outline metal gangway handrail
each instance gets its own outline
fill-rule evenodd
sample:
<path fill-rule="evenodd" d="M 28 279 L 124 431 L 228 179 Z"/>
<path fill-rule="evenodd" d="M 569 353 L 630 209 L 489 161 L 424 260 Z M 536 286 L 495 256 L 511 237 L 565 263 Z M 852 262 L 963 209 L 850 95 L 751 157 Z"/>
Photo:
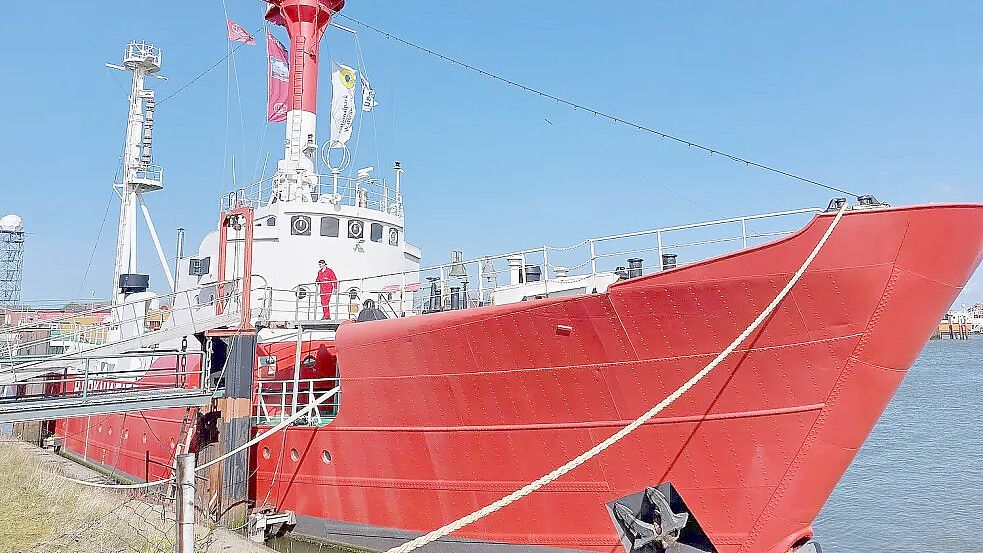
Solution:
<path fill-rule="evenodd" d="M 67 360 L 56 370 L 52 368 L 17 382 L 15 396 L 0 397 L 0 422 L 10 422 L 128 412 L 144 410 L 204 405 L 210 402 L 216 390 L 207 372 L 203 351 L 168 351 L 164 352 L 134 352 L 110 356 L 96 355 Z M 154 366 L 157 360 L 173 359 L 162 366 Z"/>
<path fill-rule="evenodd" d="M 41 320 L 34 320 L 9 326 L 2 327 L 4 332 L 15 332 L 49 327 L 56 324 L 80 318 L 102 314 L 123 308 L 135 306 L 146 303 L 148 298 L 142 298 L 129 300 L 116 304 L 108 303 L 78 311 L 67 312 L 62 316 Z M 229 285 L 230 293 L 222 297 L 228 299 L 236 296 L 242 279 L 238 278 L 219 282 L 201 285 L 197 287 L 172 292 L 155 297 L 163 305 L 174 305 L 177 298 L 182 296 L 189 300 L 191 294 L 196 294 L 222 284 Z"/>
<path fill-rule="evenodd" d="M 198 321 L 212 320 L 220 312 L 229 318 L 240 312 L 242 306 L 234 300 L 241 297 L 241 278 L 178 291 L 161 296 L 131 300 L 104 308 L 91 310 L 41 322 L 34 322 L 3 329 L 7 333 L 18 333 L 36 330 L 49 330 L 64 323 L 84 317 L 88 314 L 111 312 L 101 323 L 90 325 L 76 325 L 74 331 L 17 343 L 10 346 L 15 355 L 9 358 L 0 358 L 0 365 L 20 364 L 24 362 L 16 353 L 20 351 L 28 351 L 55 341 L 74 343 L 79 345 L 86 344 L 85 336 L 100 333 L 108 337 L 111 331 L 128 329 L 131 335 L 120 335 L 119 340 L 127 340 L 159 330 L 147 327 L 151 313 L 147 308 L 150 301 L 155 301 L 159 304 L 155 315 L 160 315 L 162 326 L 165 318 L 185 318 L 193 325 Z M 91 348 L 84 347 L 76 351 L 62 352 L 66 357 L 83 352 Z M 206 292 L 213 292 L 203 303 L 200 296 Z M 90 344 L 94 348 L 106 344 Z M 217 294 L 221 287 L 222 295 Z"/>

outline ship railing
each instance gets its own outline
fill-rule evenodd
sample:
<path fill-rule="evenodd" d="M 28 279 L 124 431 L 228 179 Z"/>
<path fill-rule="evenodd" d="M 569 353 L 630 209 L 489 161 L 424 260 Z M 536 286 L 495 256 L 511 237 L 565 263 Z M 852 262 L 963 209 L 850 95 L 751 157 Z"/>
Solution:
<path fill-rule="evenodd" d="M 603 291 L 613 282 L 655 273 L 755 246 L 796 232 L 812 217 L 823 210 L 818 207 L 726 218 L 697 223 L 662 227 L 640 231 L 590 238 L 572 246 L 549 246 L 441 264 L 409 271 L 340 280 L 330 296 L 331 317 L 355 319 L 370 299 L 388 318 L 474 307 L 540 297 L 553 297 Z M 317 282 L 297 286 L 298 294 L 293 300 L 296 318 L 321 318 L 321 297 Z"/>
<path fill-rule="evenodd" d="M 161 351 L 157 352 L 134 352 L 122 354 L 86 356 L 63 360 L 60 367 L 47 367 L 45 372 L 17 382 L 15 395 L 5 398 L 0 397 L 0 403 L 19 403 L 78 399 L 77 406 L 84 407 L 89 401 L 105 404 L 107 400 L 124 393 L 150 399 L 154 394 L 172 391 L 189 391 L 208 392 L 213 389 L 213 384 L 204 372 L 203 353 L 199 351 Z"/>
<path fill-rule="evenodd" d="M 614 282 L 655 273 L 755 246 L 795 232 L 822 208 L 806 208 L 778 212 L 717 219 L 710 221 L 590 238 L 572 246 L 546 246 L 436 265 L 413 270 L 338 280 L 329 295 L 321 293 L 321 282 L 302 283 L 290 289 L 267 289 L 263 310 L 271 320 L 316 321 L 324 318 L 322 307 L 327 300 L 331 320 L 354 320 L 368 307 L 379 309 L 387 319 L 536 298 L 601 292 Z"/>
<path fill-rule="evenodd" d="M 355 320 L 366 307 L 375 307 L 384 313 L 387 318 L 395 318 L 403 316 L 412 310 L 412 286 L 403 295 L 394 293 L 395 287 L 363 288 L 359 286 L 369 279 L 351 279 L 336 282 L 332 293 L 321 294 L 322 283 L 313 282 L 301 284 L 289 289 L 266 287 L 254 294 L 254 312 L 261 324 L 265 325 L 278 322 L 290 322 L 299 323 L 326 320 L 336 321 Z M 329 309 L 329 316 L 325 318 L 323 308 L 326 303 Z"/>
<path fill-rule="evenodd" d="M 222 196 L 220 202 L 221 209 L 226 210 L 239 206 L 258 208 L 280 201 L 296 200 L 305 202 L 362 207 L 395 215 L 402 216 L 402 194 L 391 187 L 383 180 L 338 175 L 336 181 L 334 175 L 310 175 L 310 182 L 306 184 L 295 182 L 277 182 L 275 176 L 267 177 Z"/>
<path fill-rule="evenodd" d="M 293 423 L 300 426 L 323 426 L 330 423 L 337 416 L 340 406 L 340 378 L 326 378 L 273 380 L 258 380 L 255 386 L 255 396 L 253 416 L 255 425 L 276 425 L 309 406 L 325 393 L 335 390 L 334 395 Z"/>
<path fill-rule="evenodd" d="M 182 323 L 205 322 L 221 314 L 230 315 L 240 313 L 242 297 L 240 278 L 156 296 L 127 300 L 118 304 L 70 313 L 52 319 L 32 321 L 4 329 L 4 333 L 11 334 L 17 338 L 10 346 L 11 357 L 0 359 L 0 365 L 23 363 L 23 356 L 41 357 L 83 352 L 88 348 L 104 344 L 111 339 L 126 339 L 160 330 L 169 319 Z M 83 320 L 92 318 L 97 321 L 87 325 Z"/>

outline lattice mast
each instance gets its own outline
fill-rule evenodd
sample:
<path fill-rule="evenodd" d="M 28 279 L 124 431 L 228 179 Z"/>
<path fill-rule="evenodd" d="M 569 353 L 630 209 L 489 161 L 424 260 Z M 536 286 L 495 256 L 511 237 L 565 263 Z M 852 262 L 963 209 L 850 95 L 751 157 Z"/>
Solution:
<path fill-rule="evenodd" d="M 20 303 L 23 278 L 23 261 L 25 242 L 24 237 L 25 235 L 21 218 L 15 215 L 8 215 L 0 218 L 0 307 L 13 307 Z"/>
<path fill-rule="evenodd" d="M 125 46 L 122 66 L 108 65 L 113 68 L 131 72 L 132 76 L 128 116 L 124 145 L 122 181 L 113 185 L 121 199 L 113 289 L 114 303 L 120 303 L 127 292 L 125 282 L 137 272 L 137 207 L 142 205 L 143 193 L 162 189 L 162 167 L 153 164 L 152 145 L 155 104 L 154 91 L 145 88 L 145 77 L 157 74 L 161 67 L 161 49 L 149 43 L 133 41 Z"/>
<path fill-rule="evenodd" d="M 341 10 L 345 4 L 345 0 L 267 0 L 270 6 L 266 16 L 267 20 L 285 27 L 290 38 L 289 109 L 286 120 L 286 136 L 284 157 L 278 164 L 278 171 L 274 179 L 274 185 L 286 199 L 300 199 L 308 196 L 318 180 L 314 171 L 317 148 L 316 133 L 316 122 L 319 52 L 319 45 L 333 14 Z"/>

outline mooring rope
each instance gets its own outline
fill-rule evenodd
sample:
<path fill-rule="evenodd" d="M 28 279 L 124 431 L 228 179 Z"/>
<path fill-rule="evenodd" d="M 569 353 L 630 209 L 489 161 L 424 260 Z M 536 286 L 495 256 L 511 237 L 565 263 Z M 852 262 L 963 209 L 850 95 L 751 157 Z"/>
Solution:
<path fill-rule="evenodd" d="M 728 356 L 769 317 L 800 279 L 824 246 L 847 208 L 845 204 L 840 209 L 816 246 L 798 270 L 779 293 L 757 318 L 726 348 L 707 365 L 689 380 L 655 406 L 611 436 L 560 467 L 521 488 L 474 512 L 444 526 L 394 548 L 389 549 L 384 553 L 407 553 L 420 548 L 467 526 L 517 501 L 554 481 L 588 461 L 619 441 L 644 424 L 678 399 L 705 377 Z"/>
<path fill-rule="evenodd" d="M 221 456 L 196 467 L 196 472 L 218 463 L 256 444 L 270 436 L 284 429 L 317 407 L 329 398 L 335 396 L 339 391 L 341 387 L 336 387 L 321 395 L 311 403 L 284 420 L 244 444 Z M 60 478 L 82 485 L 107 489 L 144 489 L 173 481 L 174 477 L 141 483 L 131 484 L 109 484 L 76 479 L 61 474 L 55 473 Z"/>

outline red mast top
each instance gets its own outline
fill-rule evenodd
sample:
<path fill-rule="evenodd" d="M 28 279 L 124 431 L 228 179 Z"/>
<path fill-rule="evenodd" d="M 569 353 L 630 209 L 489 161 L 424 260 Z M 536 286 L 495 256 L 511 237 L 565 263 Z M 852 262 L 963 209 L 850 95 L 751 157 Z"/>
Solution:
<path fill-rule="evenodd" d="M 332 16 L 343 8 L 346 0 L 266 0 L 271 4 L 266 15 L 268 21 L 285 27 L 290 37 L 290 68 L 289 84 L 290 90 L 289 109 L 316 113 L 317 105 L 318 61 L 319 43 Z"/>

